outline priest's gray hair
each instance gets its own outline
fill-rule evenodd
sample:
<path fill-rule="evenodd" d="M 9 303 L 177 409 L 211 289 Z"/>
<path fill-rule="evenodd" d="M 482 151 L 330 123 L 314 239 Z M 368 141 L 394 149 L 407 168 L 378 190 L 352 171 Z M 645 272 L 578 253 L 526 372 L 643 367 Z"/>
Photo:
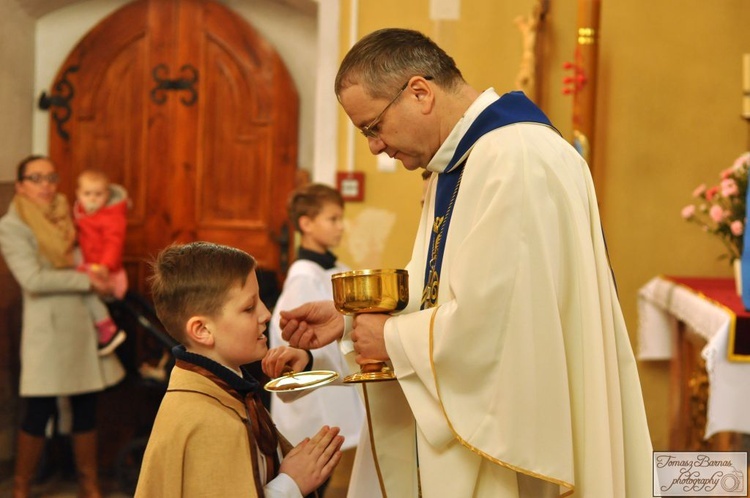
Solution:
<path fill-rule="evenodd" d="M 448 91 L 455 89 L 465 82 L 460 71 L 451 57 L 428 37 L 418 31 L 396 28 L 387 28 L 376 31 L 365 36 L 354 45 L 343 59 L 335 80 L 335 94 L 340 97 L 341 91 L 353 85 L 361 84 L 371 98 L 390 98 L 413 76 L 430 76 L 436 84 Z"/>

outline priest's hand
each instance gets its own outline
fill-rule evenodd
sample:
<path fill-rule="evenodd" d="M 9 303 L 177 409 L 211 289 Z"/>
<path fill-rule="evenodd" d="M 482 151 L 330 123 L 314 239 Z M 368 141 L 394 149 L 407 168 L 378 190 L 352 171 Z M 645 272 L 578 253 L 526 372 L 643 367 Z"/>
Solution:
<path fill-rule="evenodd" d="M 333 342 L 342 337 L 344 330 L 344 317 L 336 310 L 333 301 L 314 301 L 291 310 L 280 312 L 280 327 L 283 339 L 287 341 L 291 346 L 303 349 L 317 349 Z"/>
<path fill-rule="evenodd" d="M 377 313 L 363 313 L 355 316 L 354 321 L 354 326 L 351 335 L 354 349 L 357 354 L 355 359 L 358 364 L 363 364 L 370 363 L 374 360 L 381 361 L 387 361 L 389 358 L 385 345 L 384 334 L 384 326 L 390 315 Z"/>

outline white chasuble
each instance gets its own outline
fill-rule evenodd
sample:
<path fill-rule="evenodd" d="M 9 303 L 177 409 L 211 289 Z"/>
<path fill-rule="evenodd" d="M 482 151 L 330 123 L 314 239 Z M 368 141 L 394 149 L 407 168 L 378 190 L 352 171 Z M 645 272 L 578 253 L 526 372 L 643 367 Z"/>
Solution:
<path fill-rule="evenodd" d="M 533 123 L 519 123 L 501 127 L 479 138 L 466 161 L 445 244 L 436 308 L 419 310 L 432 225 L 437 175 L 433 175 L 408 270 L 410 285 L 409 307 L 386 322 L 386 346 L 399 382 L 376 382 L 367 386 L 370 418 L 379 473 L 388 498 L 417 497 L 419 487 L 424 498 L 571 496 L 593 498 L 635 498 L 651 496 L 651 446 L 637 371 L 606 253 L 594 189 L 588 166 L 575 150 L 550 127 Z M 490 89 L 478 97 L 427 167 L 440 174 L 476 115 L 499 97 Z"/>

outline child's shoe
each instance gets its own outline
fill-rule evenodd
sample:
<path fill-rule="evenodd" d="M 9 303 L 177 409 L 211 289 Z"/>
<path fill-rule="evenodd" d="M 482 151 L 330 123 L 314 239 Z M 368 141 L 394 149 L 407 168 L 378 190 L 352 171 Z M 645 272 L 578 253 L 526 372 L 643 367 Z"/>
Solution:
<path fill-rule="evenodd" d="M 122 330 L 118 329 L 112 318 L 107 318 L 95 324 L 97 330 L 98 340 L 98 356 L 105 356 L 112 353 L 120 345 L 126 340 L 126 333 Z"/>

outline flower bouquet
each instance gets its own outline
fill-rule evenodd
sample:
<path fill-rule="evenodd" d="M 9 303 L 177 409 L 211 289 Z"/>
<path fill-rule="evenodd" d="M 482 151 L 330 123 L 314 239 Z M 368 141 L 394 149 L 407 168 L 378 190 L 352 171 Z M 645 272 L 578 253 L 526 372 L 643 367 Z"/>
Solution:
<path fill-rule="evenodd" d="M 720 239 L 726 248 L 727 252 L 721 255 L 720 259 L 728 258 L 730 262 L 741 257 L 743 249 L 743 241 L 746 223 L 746 197 L 748 185 L 748 171 L 750 167 L 750 152 L 746 152 L 736 159 L 732 166 L 722 171 L 720 175 L 721 180 L 719 184 L 711 187 L 702 184 L 694 190 L 693 195 L 694 201 L 682 209 L 682 216 L 685 220 L 695 223 L 704 231 L 715 235 Z"/>

